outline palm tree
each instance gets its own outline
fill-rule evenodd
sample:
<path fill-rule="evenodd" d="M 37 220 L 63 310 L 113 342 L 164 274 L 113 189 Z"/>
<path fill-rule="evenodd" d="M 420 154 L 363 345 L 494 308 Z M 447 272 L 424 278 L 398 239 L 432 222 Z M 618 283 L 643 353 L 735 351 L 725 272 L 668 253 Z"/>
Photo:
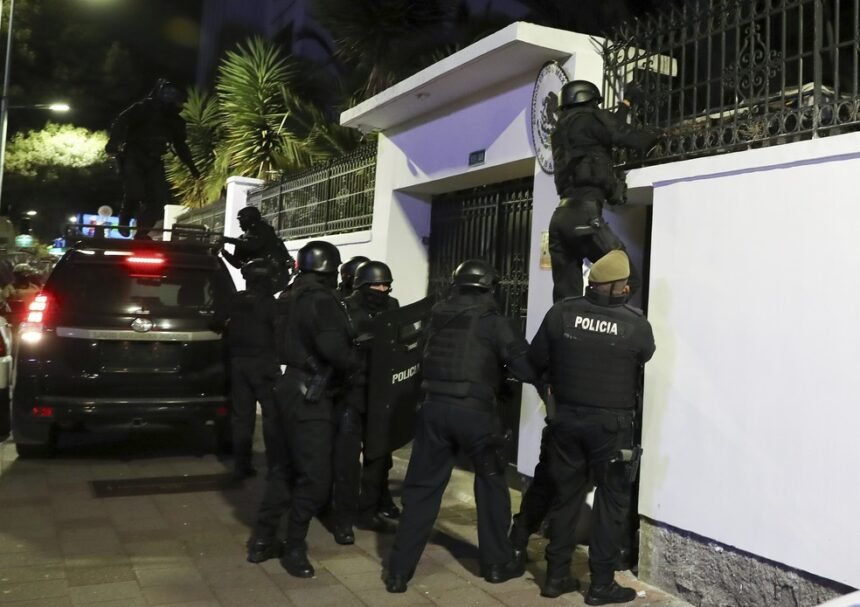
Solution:
<path fill-rule="evenodd" d="M 222 151 L 229 156 L 229 167 L 238 174 L 266 179 L 275 170 L 300 168 L 308 165 L 313 157 L 305 147 L 302 134 L 290 131 L 287 124 L 289 113 L 285 100 L 297 75 L 297 65 L 285 56 L 278 46 L 256 36 L 228 53 L 219 66 L 216 84 L 216 90 L 224 133 Z"/>
<path fill-rule="evenodd" d="M 192 208 L 198 208 L 218 198 L 227 174 L 226 167 L 223 162 L 218 162 L 220 155 L 219 146 L 223 135 L 218 104 L 214 97 L 194 87 L 189 93 L 181 114 L 186 123 L 188 144 L 197 167 L 201 174 L 201 179 L 194 179 L 183 163 L 174 154 L 169 158 L 167 164 L 167 177 L 180 201 L 185 205 Z"/>

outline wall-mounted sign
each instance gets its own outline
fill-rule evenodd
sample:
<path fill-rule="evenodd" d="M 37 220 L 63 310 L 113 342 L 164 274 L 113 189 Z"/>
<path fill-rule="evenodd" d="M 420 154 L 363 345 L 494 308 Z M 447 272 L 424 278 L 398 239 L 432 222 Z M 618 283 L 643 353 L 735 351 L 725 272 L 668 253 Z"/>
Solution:
<path fill-rule="evenodd" d="M 549 248 L 549 232 L 544 230 L 541 234 L 540 247 L 540 258 L 539 267 L 543 270 L 552 270 L 551 258 Z"/>
<path fill-rule="evenodd" d="M 550 61 L 542 67 L 535 82 L 531 106 L 531 131 L 533 146 L 538 163 L 542 170 L 549 174 L 553 174 L 553 161 L 550 137 L 557 123 L 561 88 L 570 80 L 561 65 L 554 61 Z"/>
<path fill-rule="evenodd" d="M 470 153 L 468 163 L 469 167 L 478 165 L 483 164 L 485 160 L 485 150 L 481 149 Z"/>

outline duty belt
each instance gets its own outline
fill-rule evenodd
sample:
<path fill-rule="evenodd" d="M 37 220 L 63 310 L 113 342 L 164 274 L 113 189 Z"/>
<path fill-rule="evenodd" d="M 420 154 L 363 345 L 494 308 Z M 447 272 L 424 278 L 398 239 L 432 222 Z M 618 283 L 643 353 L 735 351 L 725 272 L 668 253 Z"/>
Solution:
<path fill-rule="evenodd" d="M 561 198 L 558 206 L 567 208 L 572 207 L 578 204 L 585 204 L 591 202 L 599 204 L 602 204 L 606 202 L 605 199 L 580 199 L 569 197 L 564 197 L 566 198 Z"/>

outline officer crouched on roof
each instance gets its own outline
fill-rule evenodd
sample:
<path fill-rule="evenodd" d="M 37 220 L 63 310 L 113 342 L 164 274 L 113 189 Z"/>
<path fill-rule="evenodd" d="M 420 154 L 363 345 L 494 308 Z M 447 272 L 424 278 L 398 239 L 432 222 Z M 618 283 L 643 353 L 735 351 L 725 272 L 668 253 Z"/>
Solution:
<path fill-rule="evenodd" d="M 357 368 L 357 358 L 353 347 L 351 327 L 345 310 L 336 292 L 338 267 L 341 261 L 338 249 L 327 241 L 311 241 L 298 251 L 298 275 L 288 290 L 278 301 L 277 334 L 278 356 L 285 370 L 276 387 L 276 403 L 282 422 L 291 465 L 291 500 L 282 492 L 267 493 L 258 515 L 258 522 L 249 549 L 271 557 L 278 553 L 276 549 L 262 550 L 275 544 L 275 535 L 281 517 L 289 507 L 287 527 L 281 562 L 286 571 L 295 577 L 312 577 L 315 571 L 307 557 L 306 537 L 311 519 L 328 503 L 332 482 L 332 456 L 335 422 L 333 395 L 336 389 L 347 387 L 349 377 Z"/>
<path fill-rule="evenodd" d="M 274 414 L 274 385 L 280 373 L 275 356 L 275 301 L 271 294 L 272 275 L 269 263 L 262 259 L 254 259 L 244 264 L 241 271 L 246 283 L 246 289 L 235 294 L 231 301 L 228 314 L 227 340 L 231 361 L 232 414 L 231 420 L 234 456 L 234 477 L 240 479 L 257 474 L 252 463 L 252 448 L 257 402 L 261 405 L 263 416 L 263 429 L 268 469 L 273 468 L 273 459 L 281 459 L 284 447 L 271 423 L 271 419 Z"/>
<path fill-rule="evenodd" d="M 416 435 L 402 493 L 403 510 L 393 549 L 387 563 L 386 589 L 390 592 L 405 592 L 428 539 L 453 468 L 456 451 L 464 451 L 474 464 L 481 574 L 489 583 L 500 583 L 523 574 L 524 566 L 516 557 L 507 535 L 511 511 L 510 498 L 504 474 L 505 464 L 500 453 L 502 440 L 497 405 L 497 395 L 506 368 L 519 380 L 534 383 L 538 376 L 527 358 L 528 344 L 498 311 L 493 295 L 500 276 L 493 267 L 481 260 L 468 260 L 453 272 L 453 294 L 433 308 L 422 364 L 426 397 L 418 413 Z"/>
<path fill-rule="evenodd" d="M 546 549 L 547 577 L 541 592 L 542 596 L 553 597 L 578 589 L 578 581 L 570 577 L 570 563 L 575 544 L 576 522 L 589 486 L 589 470 L 596 485 L 589 553 L 591 581 L 585 600 L 590 606 L 627 602 L 636 599 L 636 591 L 616 584 L 614 576 L 640 450 L 634 444 L 634 421 L 642 367 L 653 355 L 655 347 L 651 326 L 641 311 L 626 304 L 630 271 L 627 254 L 616 250 L 606 254 L 592 266 L 586 296 L 563 299 L 548 311 L 529 349 L 529 357 L 539 373 L 548 373 L 556 406 L 549 433 L 545 435 L 549 471 L 554 487 L 554 497 L 550 517 L 549 544 Z"/>
<path fill-rule="evenodd" d="M 603 100 L 599 90 L 592 82 L 574 79 L 562 88 L 558 123 L 551 137 L 554 166 L 554 179 L 560 202 L 551 219 L 549 227 L 549 248 L 551 256 L 554 287 L 553 300 L 583 295 L 583 258 L 595 262 L 610 250 L 624 250 L 624 245 L 603 218 L 603 204 L 617 205 L 626 203 L 626 184 L 623 175 L 616 174 L 612 156 L 615 146 L 645 152 L 655 144 L 660 136 L 659 130 L 632 126 L 626 122 L 630 108 L 643 94 L 635 85 L 628 85 L 627 96 L 617 113 L 613 113 L 597 107 Z M 633 292 L 638 289 L 640 280 L 635 268 L 631 268 L 630 285 Z"/>

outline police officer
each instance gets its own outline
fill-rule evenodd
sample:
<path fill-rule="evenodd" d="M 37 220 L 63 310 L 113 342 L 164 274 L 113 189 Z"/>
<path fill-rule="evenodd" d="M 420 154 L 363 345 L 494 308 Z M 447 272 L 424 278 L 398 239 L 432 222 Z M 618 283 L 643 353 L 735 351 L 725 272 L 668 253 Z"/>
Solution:
<path fill-rule="evenodd" d="M 388 265 L 379 261 L 368 261 L 358 266 L 354 278 L 354 291 L 345 301 L 354 328 L 359 337 L 362 366 L 362 372 L 356 375 L 356 380 L 349 395 L 350 405 L 362 415 L 365 435 L 368 430 L 366 422 L 368 409 L 368 351 L 371 342 L 363 339 L 372 329 L 373 320 L 381 313 L 398 310 L 399 301 L 391 296 L 393 277 Z M 357 503 L 355 523 L 359 528 L 381 532 L 393 532 L 393 527 L 378 515 L 383 512 L 393 518 L 399 517 L 399 511 L 391 496 L 388 485 L 388 473 L 392 465 L 392 459 L 390 453 L 380 458 L 369 459 L 365 451 L 361 476 L 360 498 Z"/>
<path fill-rule="evenodd" d="M 638 449 L 633 445 L 634 419 L 642 365 L 650 359 L 656 349 L 651 327 L 641 311 L 626 304 L 628 293 L 629 262 L 624 251 L 616 250 L 606 254 L 592 266 L 586 295 L 557 302 L 546 315 L 529 351 L 529 357 L 539 372 L 548 372 L 556 405 L 555 415 L 551 422 L 548 463 L 556 494 L 550 515 L 550 542 L 546 549 L 547 578 L 541 594 L 550 598 L 575 590 L 579 585 L 569 574 L 572 551 L 575 547 L 576 521 L 588 487 L 590 470 L 596 485 L 593 519 L 589 548 L 591 584 L 586 595 L 586 604 L 593 605 L 628 602 L 636 598 L 635 590 L 616 585 L 614 574 L 638 459 Z"/>
<path fill-rule="evenodd" d="M 169 196 L 162 158 L 169 144 L 195 179 L 201 177 L 186 142 L 186 125 L 180 113 L 185 98 L 180 89 L 166 79 L 159 79 L 148 96 L 125 110 L 115 119 L 110 128 L 109 140 L 105 148 L 106 153 L 116 158 L 124 190 L 124 198 L 119 217 L 120 233 L 127 237 L 130 233 L 128 226 L 133 218 L 137 219 L 136 239 L 149 239 L 148 231 L 152 227 Z"/>
<path fill-rule="evenodd" d="M 500 278 L 493 267 L 481 260 L 468 260 L 454 271 L 452 296 L 433 307 L 422 365 L 426 399 L 419 409 L 416 436 L 403 488 L 403 510 L 393 549 L 388 561 L 386 588 L 389 592 L 404 592 L 428 539 L 453 467 L 455 451 L 463 450 L 474 464 L 481 573 L 488 582 L 499 583 L 523 574 L 524 566 L 515 556 L 507 535 L 510 518 L 510 500 L 499 450 L 501 445 L 496 400 L 505 367 L 520 381 L 535 382 L 537 377 L 527 357 L 528 344 L 499 313 L 492 293 Z"/>
<path fill-rule="evenodd" d="M 557 125 L 551 136 L 556 189 L 561 200 L 551 219 L 549 227 L 549 244 L 554 285 L 553 298 L 556 302 L 567 296 L 581 296 L 583 292 L 582 268 L 583 258 L 595 262 L 610 250 L 624 250 L 624 245 L 604 220 L 602 214 L 604 204 L 618 205 L 626 202 L 626 186 L 623 176 L 616 175 L 612 157 L 613 147 L 623 147 L 645 152 L 658 141 L 659 131 L 631 126 L 626 121 L 631 103 L 630 96 L 635 100 L 643 93 L 634 86 L 628 87 L 628 95 L 617 114 L 598 108 L 603 99 L 597 87 L 589 81 L 575 80 L 564 85 L 561 92 L 561 110 Z M 635 292 L 639 286 L 639 275 L 632 269 L 630 288 Z"/>
<path fill-rule="evenodd" d="M 312 577 L 315 571 L 308 560 L 305 540 L 311 520 L 328 502 L 332 485 L 332 456 L 335 422 L 333 395 L 335 387 L 348 385 L 348 378 L 357 369 L 357 360 L 353 349 L 350 323 L 340 300 L 335 292 L 340 255 L 336 247 L 327 241 L 311 241 L 298 251 L 299 274 L 279 303 L 277 326 L 278 354 L 285 370 L 276 387 L 276 402 L 285 426 L 289 457 L 292 468 L 291 487 L 292 491 L 285 542 L 281 562 L 289 574 L 299 577 Z M 269 510 L 269 528 L 274 531 L 288 501 L 284 497 L 279 514 L 276 507 Z"/>
<path fill-rule="evenodd" d="M 277 235 L 273 227 L 264 221 L 258 208 L 253 206 L 246 206 L 238 211 L 237 218 L 243 233 L 239 238 L 227 237 L 221 238 L 214 248 L 213 253 L 221 252 L 225 260 L 237 269 L 249 260 L 259 258 L 267 260 L 271 265 L 273 274 L 272 281 L 272 288 L 276 291 L 283 290 L 286 286 L 294 263 L 282 241 Z M 222 248 L 224 244 L 233 244 L 235 248 L 232 254 Z"/>
<path fill-rule="evenodd" d="M 232 415 L 231 419 L 234 455 L 234 478 L 241 479 L 256 474 L 252 461 L 252 447 L 257 403 L 261 403 L 264 419 L 273 415 L 275 407 L 273 389 L 280 372 L 276 365 L 275 352 L 275 301 L 271 294 L 271 276 L 269 264 L 265 260 L 258 259 L 247 262 L 242 268 L 242 274 L 246 282 L 246 289 L 238 292 L 233 296 L 228 313 L 227 338 L 231 361 Z M 266 445 L 268 468 L 272 467 L 271 460 L 276 450 L 283 448 L 278 436 L 272 434 L 272 424 L 264 424 L 264 438 Z"/>
<path fill-rule="evenodd" d="M 364 256 L 355 256 L 342 264 L 340 270 L 340 274 L 341 280 L 338 286 L 338 293 L 344 299 L 352 294 L 355 274 L 358 267 L 364 263 L 371 260 Z"/>

